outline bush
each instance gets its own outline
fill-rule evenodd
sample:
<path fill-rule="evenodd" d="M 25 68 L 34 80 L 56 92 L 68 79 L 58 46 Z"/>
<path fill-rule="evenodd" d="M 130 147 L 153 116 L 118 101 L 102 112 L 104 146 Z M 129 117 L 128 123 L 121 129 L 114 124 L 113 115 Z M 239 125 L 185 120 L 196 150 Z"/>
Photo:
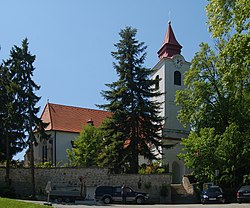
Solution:
<path fill-rule="evenodd" d="M 35 166 L 38 168 L 50 168 L 54 167 L 51 162 L 43 162 L 45 163 L 40 163 Z"/>
<path fill-rule="evenodd" d="M 139 170 L 139 174 L 159 174 L 168 173 L 168 167 L 167 165 L 163 166 L 159 165 L 162 164 L 158 161 L 156 162 L 154 162 L 148 165 L 145 164 L 145 163 L 140 166 Z"/>

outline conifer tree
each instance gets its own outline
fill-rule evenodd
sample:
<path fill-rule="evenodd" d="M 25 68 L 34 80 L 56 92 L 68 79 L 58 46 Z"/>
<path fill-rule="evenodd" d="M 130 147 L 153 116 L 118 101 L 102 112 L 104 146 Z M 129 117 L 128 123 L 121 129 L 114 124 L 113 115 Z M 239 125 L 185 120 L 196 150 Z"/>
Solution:
<path fill-rule="evenodd" d="M 24 122 L 22 114 L 23 112 L 19 102 L 18 101 L 19 94 L 18 93 L 18 84 L 15 78 L 17 75 L 10 66 L 11 61 L 9 60 L 3 62 L 0 66 L 0 126 L 0 131 L 1 129 L 0 138 L 1 143 L 0 152 L 1 152 L 0 157 L 0 162 L 6 161 L 6 175 L 5 177 L 6 181 L 6 185 L 9 186 L 10 184 L 10 179 L 9 175 L 10 165 L 12 158 L 15 154 L 22 151 L 26 146 L 24 130 Z"/>
<path fill-rule="evenodd" d="M 155 89 L 156 80 L 151 80 L 150 76 L 154 71 L 143 66 L 146 56 L 146 47 L 144 42 L 140 42 L 135 38 L 137 31 L 135 28 L 127 27 L 119 33 L 121 38 L 119 42 L 113 46 L 117 47 L 117 51 L 111 53 L 115 60 L 114 67 L 118 75 L 119 79 L 113 83 L 105 85 L 111 89 L 106 91 L 102 91 L 102 95 L 109 103 L 99 106 L 111 112 L 112 112 L 112 117 L 104 122 L 103 128 L 106 132 L 104 144 L 107 148 L 103 150 L 103 154 L 100 155 L 102 162 L 107 164 L 112 165 L 114 172 L 120 172 L 123 168 L 132 173 L 137 173 L 139 165 L 139 154 L 149 159 L 156 159 L 157 155 L 161 153 L 160 147 L 161 145 L 161 136 L 160 132 L 162 124 L 163 118 L 159 116 L 160 107 L 161 103 L 157 102 L 154 98 L 161 95 L 161 93 Z"/>
<path fill-rule="evenodd" d="M 28 47 L 28 42 L 27 38 L 22 41 L 22 46 L 20 47 L 14 46 L 10 53 L 10 66 L 16 75 L 13 79 L 18 85 L 17 91 L 18 97 L 17 96 L 18 102 L 18 106 L 22 111 L 22 118 L 24 121 L 23 125 L 25 131 L 28 135 L 28 140 L 30 160 L 32 189 L 32 194 L 34 198 L 35 194 L 35 190 L 34 157 L 33 147 L 36 143 L 34 135 L 34 128 L 39 127 L 39 132 L 44 132 L 44 125 L 41 120 L 37 115 L 39 111 L 39 107 L 36 107 L 36 105 L 40 99 L 35 93 L 40 87 L 32 79 L 35 68 L 33 64 L 35 60 L 35 55 L 30 54 Z"/>

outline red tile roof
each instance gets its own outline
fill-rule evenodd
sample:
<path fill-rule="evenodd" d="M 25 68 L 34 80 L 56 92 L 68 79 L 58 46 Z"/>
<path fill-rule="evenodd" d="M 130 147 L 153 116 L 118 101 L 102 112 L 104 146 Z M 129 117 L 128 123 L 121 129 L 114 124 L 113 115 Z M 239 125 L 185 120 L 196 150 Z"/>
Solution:
<path fill-rule="evenodd" d="M 173 30 L 171 26 L 171 22 L 168 23 L 168 27 L 163 43 L 163 45 L 167 43 L 170 44 L 180 47 L 182 47 L 178 42 L 175 37 Z"/>
<path fill-rule="evenodd" d="M 174 55 L 179 54 L 181 53 L 181 49 L 182 47 L 178 42 L 175 37 L 173 30 L 171 26 L 171 22 L 168 23 L 168 28 L 162 45 L 158 52 L 157 51 L 159 59 L 161 59 L 165 57 L 170 58 Z"/>
<path fill-rule="evenodd" d="M 87 123 L 89 121 L 93 121 L 93 124 L 98 127 L 102 123 L 104 119 L 111 115 L 111 113 L 106 111 L 83 108 L 70 106 L 61 105 L 57 104 L 47 103 L 45 107 L 41 116 L 42 121 L 49 124 L 46 128 L 46 130 L 62 131 L 79 133 Z"/>

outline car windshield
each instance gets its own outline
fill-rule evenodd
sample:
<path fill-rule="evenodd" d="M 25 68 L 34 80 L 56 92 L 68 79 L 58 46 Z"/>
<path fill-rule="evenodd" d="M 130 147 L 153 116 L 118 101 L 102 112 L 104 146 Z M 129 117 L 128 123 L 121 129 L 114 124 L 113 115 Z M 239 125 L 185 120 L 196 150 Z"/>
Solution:
<path fill-rule="evenodd" d="M 250 190 L 250 186 L 243 186 L 239 189 L 245 191 L 246 190 Z"/>
<path fill-rule="evenodd" d="M 117 193 L 121 192 L 121 187 L 115 187 L 114 191 Z M 126 188 L 126 192 L 128 193 L 133 192 L 131 188 L 127 187 Z"/>
<path fill-rule="evenodd" d="M 121 187 L 115 187 L 115 192 L 117 193 L 121 192 Z"/>
<path fill-rule="evenodd" d="M 209 188 L 207 191 L 207 193 L 221 193 L 221 189 L 218 187 L 211 187 L 213 188 Z"/>

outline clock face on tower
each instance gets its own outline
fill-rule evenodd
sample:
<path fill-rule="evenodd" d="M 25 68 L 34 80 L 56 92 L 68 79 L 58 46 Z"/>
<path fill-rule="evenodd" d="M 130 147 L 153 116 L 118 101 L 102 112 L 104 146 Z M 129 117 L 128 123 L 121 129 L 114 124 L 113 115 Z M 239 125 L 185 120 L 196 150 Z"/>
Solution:
<path fill-rule="evenodd" d="M 172 59 L 173 63 L 176 68 L 181 68 L 184 62 L 184 61 L 183 57 L 179 56 L 174 56 Z"/>

